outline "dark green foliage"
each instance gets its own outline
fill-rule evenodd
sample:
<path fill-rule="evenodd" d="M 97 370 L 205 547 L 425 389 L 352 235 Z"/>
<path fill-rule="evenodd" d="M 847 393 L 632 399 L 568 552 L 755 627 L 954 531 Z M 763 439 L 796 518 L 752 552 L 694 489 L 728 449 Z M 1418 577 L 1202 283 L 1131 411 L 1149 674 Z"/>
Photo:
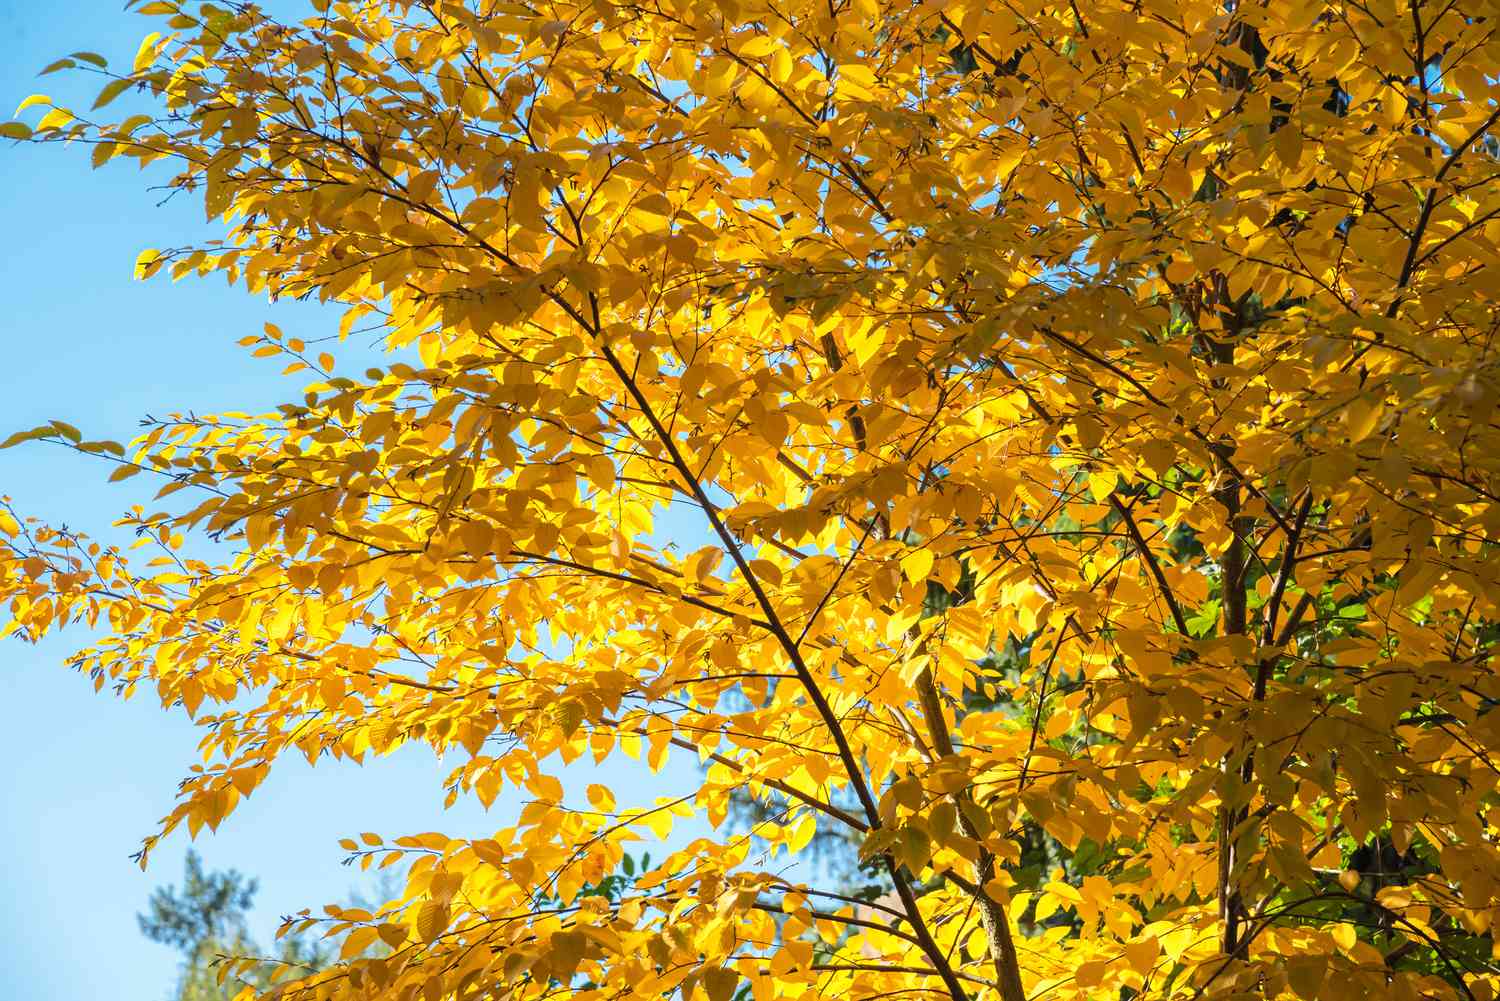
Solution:
<path fill-rule="evenodd" d="M 148 900 L 148 913 L 136 915 L 141 931 L 150 940 L 167 945 L 191 956 L 203 941 L 232 939 L 246 934 L 245 915 L 251 908 L 258 883 L 233 870 L 205 872 L 199 855 L 191 849 L 187 854 L 181 890 L 174 886 L 158 887 Z"/>
<path fill-rule="evenodd" d="M 322 943 L 293 935 L 279 939 L 274 957 L 264 954 L 249 935 L 247 920 L 257 889 L 257 882 L 232 869 L 206 871 L 197 852 L 188 851 L 182 884 L 156 888 L 149 899 L 147 912 L 136 916 L 141 930 L 147 938 L 178 950 L 184 957 L 176 986 L 171 994 L 172 1001 L 229 1001 L 247 984 L 262 991 L 290 975 L 299 976 L 328 965 L 334 956 Z M 243 977 L 220 976 L 221 964 L 226 957 L 259 957 L 251 972 Z"/>

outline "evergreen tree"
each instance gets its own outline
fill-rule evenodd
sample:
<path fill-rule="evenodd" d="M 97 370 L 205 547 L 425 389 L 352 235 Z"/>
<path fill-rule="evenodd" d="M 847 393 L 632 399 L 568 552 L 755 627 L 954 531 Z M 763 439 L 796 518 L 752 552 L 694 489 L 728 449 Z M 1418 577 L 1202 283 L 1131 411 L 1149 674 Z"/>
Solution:
<path fill-rule="evenodd" d="M 206 871 L 197 852 L 188 851 L 181 886 L 158 887 L 150 896 L 147 912 L 136 916 L 142 933 L 151 940 L 178 949 L 184 958 L 178 982 L 171 996 L 175 1001 L 230 1001 L 248 984 L 260 992 L 290 974 L 300 976 L 328 965 L 333 955 L 320 945 L 296 934 L 280 938 L 275 953 L 243 974 L 220 977 L 220 962 L 227 957 L 258 957 L 264 955 L 249 934 L 247 920 L 259 883 L 233 869 Z"/>

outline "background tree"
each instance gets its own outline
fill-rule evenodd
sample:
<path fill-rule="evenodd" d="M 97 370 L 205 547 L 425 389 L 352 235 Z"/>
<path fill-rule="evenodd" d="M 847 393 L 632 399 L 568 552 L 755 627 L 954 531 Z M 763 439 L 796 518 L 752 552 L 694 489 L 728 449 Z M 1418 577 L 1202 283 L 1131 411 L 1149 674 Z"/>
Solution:
<path fill-rule="evenodd" d="M 222 241 L 141 255 L 140 274 L 220 274 L 255 293 L 341 302 L 345 334 L 373 322 L 393 358 L 355 378 L 327 351 L 269 328 L 246 345 L 314 381 L 276 413 L 153 420 L 128 450 L 56 422 L 10 440 L 48 439 L 165 479 L 159 509 L 129 512 L 139 556 L 12 514 L 0 574 L 12 629 L 31 637 L 79 619 L 106 629 L 74 664 L 125 693 L 145 685 L 203 719 L 210 763 L 190 776 L 161 833 L 217 827 L 284 753 L 368 760 L 410 741 L 467 754 L 451 785 L 490 804 L 505 784 L 530 793 L 512 824 L 481 840 L 431 834 L 348 843 L 358 859 L 411 859 L 406 889 L 379 909 L 333 908 L 345 962 L 282 991 L 306 998 L 775 998 L 1494 997 L 1500 683 L 1494 674 L 1496 483 L 1497 20 L 1480 2 L 970 2 L 319 0 L 305 21 L 278 24 L 252 4 L 143 5 L 165 23 L 118 76 L 84 52 L 60 64 L 107 75 L 95 111 L 52 108 L 4 135 L 91 144 L 94 160 L 167 161 L 225 230 Z M 710 766 L 690 795 L 641 804 L 598 784 L 566 796 L 558 763 L 623 755 L 657 769 L 675 746 Z M 858 841 L 877 893 L 786 876 L 776 858 L 836 826 Z M 626 846 L 699 816 L 716 830 L 622 881 Z M 155 101 L 156 112 L 107 123 L 88 117 L 130 88 Z M 763 808 L 749 831 L 726 821 L 748 792 Z M 195 556 L 194 535 L 221 541 L 227 556 Z"/>
<path fill-rule="evenodd" d="M 143 936 L 192 955 L 201 943 L 243 938 L 247 933 L 245 917 L 253 903 L 257 883 L 233 870 L 206 873 L 196 851 L 189 850 L 186 856 L 181 890 L 171 886 L 157 888 L 151 895 L 147 912 L 137 917 Z"/>
<path fill-rule="evenodd" d="M 332 957 L 324 947 L 296 934 L 278 939 L 276 952 L 252 968 L 242 968 L 238 977 L 220 978 L 220 968 L 228 958 L 251 958 L 265 956 L 248 933 L 246 918 L 252 906 L 258 883 L 233 870 L 206 872 L 196 851 L 188 850 L 181 887 L 171 886 L 155 888 L 149 900 L 147 913 L 137 915 L 141 931 L 149 940 L 173 947 L 183 954 L 183 964 L 173 996 L 178 1001 L 225 1001 L 236 996 L 245 984 L 263 990 L 290 976 L 301 976 L 327 966 Z"/>

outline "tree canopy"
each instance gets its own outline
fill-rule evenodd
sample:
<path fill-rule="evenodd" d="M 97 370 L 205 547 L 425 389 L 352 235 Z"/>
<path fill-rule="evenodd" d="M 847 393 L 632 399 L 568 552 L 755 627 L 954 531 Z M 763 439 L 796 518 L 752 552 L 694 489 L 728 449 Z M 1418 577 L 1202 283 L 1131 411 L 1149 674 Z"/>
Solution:
<path fill-rule="evenodd" d="M 1500 18 L 1481 0 L 312 0 L 305 19 L 281 24 L 252 4 L 150 1 L 139 9 L 159 22 L 127 69 L 79 52 L 56 67 L 104 76 L 94 109 L 52 106 L 0 136 L 90 147 L 94 161 L 163 162 L 177 190 L 201 197 L 218 239 L 141 255 L 140 275 L 219 275 L 257 295 L 320 299 L 343 308 L 342 337 L 374 328 L 391 358 L 361 374 L 335 368 L 342 347 L 249 331 L 249 354 L 282 357 L 304 389 L 276 412 L 154 419 L 128 446 L 89 439 L 61 420 L 9 440 L 47 439 L 165 481 L 158 502 L 126 513 L 135 549 L 94 542 L 33 512 L 0 513 L 0 585 L 10 630 L 31 638 L 79 621 L 99 630 L 72 664 L 125 694 L 148 688 L 204 723 L 203 752 L 157 836 L 219 826 L 285 754 L 370 762 L 409 742 L 460 755 L 454 796 L 524 789 L 528 802 L 488 839 L 364 835 L 352 855 L 411 866 L 396 900 L 292 923 L 342 936 L 344 961 L 278 990 L 283 999 L 737 999 L 1494 998 L 1500 979 L 1500 713 L 1494 647 L 1500 593 L 1496 319 Z M 601 784 L 565 790 L 560 763 L 623 757 L 658 770 L 670 752 L 700 757 L 703 781 L 688 796 L 643 804 Z M 855 894 L 784 868 L 820 830 L 856 839 L 879 893 Z M 641 870 L 625 854 L 685 816 L 713 828 Z M 127 91 L 149 110 L 113 122 L 107 106 Z M 730 819 L 747 794 L 762 807 L 750 826 Z"/>

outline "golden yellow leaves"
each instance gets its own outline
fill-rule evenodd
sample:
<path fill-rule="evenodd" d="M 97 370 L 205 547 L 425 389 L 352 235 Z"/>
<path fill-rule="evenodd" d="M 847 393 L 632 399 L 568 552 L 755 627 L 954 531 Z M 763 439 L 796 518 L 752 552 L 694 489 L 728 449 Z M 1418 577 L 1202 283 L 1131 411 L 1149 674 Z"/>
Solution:
<path fill-rule="evenodd" d="M 801 817 L 791 831 L 785 842 L 788 851 L 794 854 L 801 852 L 810 844 L 817 831 L 817 818 L 812 812 L 804 812 Z"/>
<path fill-rule="evenodd" d="M 18 115 L 27 108 L 38 104 L 52 106 L 52 99 L 48 96 L 43 94 L 37 93 L 24 98 L 17 107 L 13 115 Z"/>
<path fill-rule="evenodd" d="M 851 100 L 868 100 L 873 98 L 876 80 L 873 70 L 869 67 L 857 64 L 842 67 L 837 82 L 837 93 L 840 98 Z"/>
<path fill-rule="evenodd" d="M 431 943 L 448 928 L 451 918 L 450 911 L 446 902 L 430 900 L 421 905 L 418 911 L 414 926 L 418 935 L 423 942 Z"/>
<path fill-rule="evenodd" d="M 727 1001 L 734 996 L 741 979 L 740 974 L 735 970 L 723 967 L 710 967 L 703 970 L 700 975 L 704 991 L 709 1001 Z"/>
<path fill-rule="evenodd" d="M 253 290 L 338 299 L 412 357 L 356 379 L 274 328 L 245 347 L 321 379 L 275 416 L 176 419 L 151 429 L 116 477 L 164 471 L 179 507 L 129 523 L 166 551 L 129 570 L 27 536 L 16 517 L 0 516 L 0 575 L 14 629 L 104 615 L 115 633 L 88 662 L 98 678 L 143 679 L 194 714 L 220 714 L 174 824 L 217 824 L 280 753 L 361 757 L 413 741 L 467 754 L 451 785 L 491 806 L 506 785 L 527 790 L 515 827 L 475 843 L 365 841 L 365 860 L 420 856 L 400 905 L 357 920 L 324 995 L 433 999 L 501 980 L 522 999 L 591 982 L 630 997 L 905 993 L 999 978 L 967 884 L 982 882 L 1027 937 L 1016 976 L 1028 995 L 1156 990 L 1160 968 L 1206 992 L 1241 976 L 1313 997 L 1344 964 L 1373 960 L 1332 887 L 1363 894 L 1440 941 L 1479 909 L 1468 872 L 1494 869 L 1494 846 L 1468 828 L 1463 849 L 1437 843 L 1486 793 L 1493 594 L 1488 262 L 1496 206 L 1480 129 L 1489 107 L 1422 79 L 1386 81 L 1422 30 L 1463 93 L 1490 94 L 1496 66 L 1466 20 L 1342 19 L 1182 5 L 951 4 L 914 11 L 863 1 L 841 18 L 816 5 L 515 8 L 371 3 L 284 28 L 248 11 L 204 36 L 184 12 L 142 47 L 134 82 L 167 88 L 172 114 L 95 130 L 96 158 L 173 156 L 213 217 L 232 215 L 230 247 L 141 255 L 139 275 L 224 272 Z M 863 843 L 882 873 L 878 922 L 778 893 L 745 843 L 803 854 L 836 829 Z M 661 771 L 675 746 L 710 766 L 693 795 L 644 805 L 628 781 L 586 782 L 581 800 L 543 762 L 610 759 Z M 1365 881 L 1351 857 L 1388 835 L 1449 884 L 1453 900 Z M 719 829 L 647 875 L 625 869 L 625 847 L 698 817 Z M 186 562 L 184 536 L 203 528 L 233 549 L 222 561 Z M 124 457 L 60 424 L 18 437 Z M 1254 916 L 1260 940 L 1232 968 L 1218 953 Z M 1024 866 L 1019 842 L 1067 861 L 1056 874 Z M 730 822 L 750 800 L 767 818 L 749 833 Z M 1317 916 L 1284 910 L 1303 891 L 1321 895 Z M 377 940 L 398 954 L 361 967 Z M 87 129 L 60 114 L 40 132 Z"/>
<path fill-rule="evenodd" d="M 614 813 L 616 800 L 613 792 L 606 787 L 597 783 L 591 783 L 587 788 L 587 795 L 589 803 L 596 809 L 604 813 Z"/>
<path fill-rule="evenodd" d="M 901 559 L 901 568 L 907 579 L 913 583 L 925 583 L 934 566 L 935 556 L 931 549 L 924 547 L 915 550 Z"/>
<path fill-rule="evenodd" d="M 1360 396 L 1351 401 L 1344 410 L 1344 420 L 1348 429 L 1350 442 L 1359 442 L 1370 436 L 1379 424 L 1384 413 L 1383 401 L 1365 396 Z"/>

